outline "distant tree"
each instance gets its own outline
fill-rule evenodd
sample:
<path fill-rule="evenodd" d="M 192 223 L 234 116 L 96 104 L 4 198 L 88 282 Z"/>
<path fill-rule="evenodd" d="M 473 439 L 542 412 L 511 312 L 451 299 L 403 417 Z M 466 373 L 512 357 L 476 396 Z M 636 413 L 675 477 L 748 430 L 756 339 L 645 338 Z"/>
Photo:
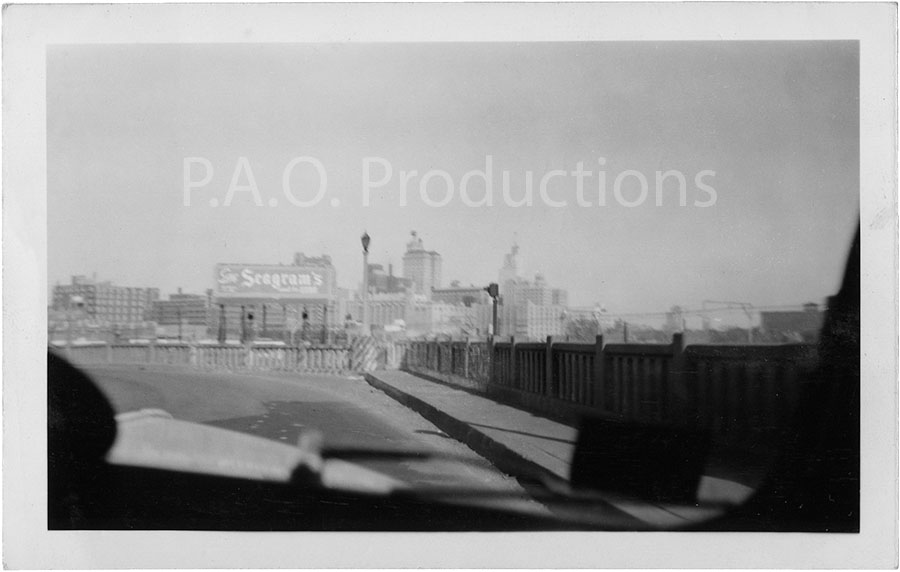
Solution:
<path fill-rule="evenodd" d="M 652 343 L 667 343 L 671 341 L 672 337 L 671 333 L 661 329 L 643 327 L 633 329 L 633 338 L 635 342 Z"/>
<path fill-rule="evenodd" d="M 744 344 L 748 343 L 748 334 L 747 329 L 733 327 L 726 330 L 710 330 L 709 335 L 709 339 L 711 343 L 733 344 Z"/>
<path fill-rule="evenodd" d="M 595 320 L 583 317 L 577 317 L 567 322 L 565 332 L 565 334 L 570 341 L 579 342 L 593 342 L 600 331 L 599 323 Z"/>
<path fill-rule="evenodd" d="M 463 336 L 477 336 L 482 334 L 481 328 L 476 316 L 473 312 L 467 312 L 463 314 L 452 316 L 447 322 Z"/>

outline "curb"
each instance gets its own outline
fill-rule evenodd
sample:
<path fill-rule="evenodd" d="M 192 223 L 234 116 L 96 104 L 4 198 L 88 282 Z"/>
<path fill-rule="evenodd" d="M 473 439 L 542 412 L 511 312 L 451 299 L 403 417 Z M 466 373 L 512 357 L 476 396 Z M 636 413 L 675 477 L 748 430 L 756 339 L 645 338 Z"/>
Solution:
<path fill-rule="evenodd" d="M 524 485 L 530 482 L 548 481 L 565 482 L 564 478 L 523 456 L 463 421 L 452 416 L 428 403 L 381 380 L 371 373 L 365 373 L 365 380 L 372 386 L 420 415 L 453 438 L 467 446 L 493 464 L 497 469 L 519 480 Z"/>

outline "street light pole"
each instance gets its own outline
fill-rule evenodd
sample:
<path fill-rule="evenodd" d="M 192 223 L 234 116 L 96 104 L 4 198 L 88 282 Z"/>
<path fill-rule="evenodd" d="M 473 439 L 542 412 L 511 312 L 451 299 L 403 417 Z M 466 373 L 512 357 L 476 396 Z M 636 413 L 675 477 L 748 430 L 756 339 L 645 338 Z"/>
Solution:
<path fill-rule="evenodd" d="M 227 336 L 227 330 L 225 308 L 225 304 L 219 304 L 220 314 L 219 321 L 218 340 L 219 344 L 225 345 Z"/>
<path fill-rule="evenodd" d="M 363 249 L 364 266 L 363 269 L 363 290 L 362 294 L 363 312 L 363 333 L 368 336 L 370 332 L 368 300 L 368 258 L 369 246 L 371 239 L 367 232 L 365 232 L 361 237 L 361 241 Z"/>
<path fill-rule="evenodd" d="M 243 344 L 247 342 L 246 312 L 245 306 L 241 304 L 240 310 L 241 308 L 241 320 L 240 324 L 241 330 L 241 343 Z"/>
<path fill-rule="evenodd" d="M 492 320 L 489 335 L 496 336 L 499 334 L 498 329 L 498 313 L 499 291 L 499 287 L 497 283 L 491 283 L 483 290 L 487 292 L 492 301 Z"/>

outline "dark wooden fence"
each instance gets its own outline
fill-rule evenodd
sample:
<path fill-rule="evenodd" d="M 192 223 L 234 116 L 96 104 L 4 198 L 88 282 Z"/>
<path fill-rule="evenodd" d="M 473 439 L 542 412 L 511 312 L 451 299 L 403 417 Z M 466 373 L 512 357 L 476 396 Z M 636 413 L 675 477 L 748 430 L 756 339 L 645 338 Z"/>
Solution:
<path fill-rule="evenodd" d="M 558 417 L 573 419 L 588 412 L 615 418 L 652 422 L 689 424 L 708 428 L 716 435 L 730 434 L 737 441 L 752 441 L 760 433 L 782 426 L 796 403 L 801 379 L 809 374 L 816 364 L 816 348 L 810 344 L 770 345 L 700 345 L 684 346 L 682 334 L 674 334 L 671 344 L 605 344 L 599 335 L 593 344 L 557 343 L 551 337 L 544 343 L 518 343 L 513 339 L 501 342 L 437 341 L 408 341 L 404 364 L 405 369 L 484 393 Z"/>

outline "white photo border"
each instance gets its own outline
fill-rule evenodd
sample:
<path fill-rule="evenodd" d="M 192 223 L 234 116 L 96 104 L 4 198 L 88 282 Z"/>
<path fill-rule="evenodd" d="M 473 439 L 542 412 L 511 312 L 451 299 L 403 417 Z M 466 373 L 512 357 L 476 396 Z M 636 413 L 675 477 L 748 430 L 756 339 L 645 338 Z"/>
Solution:
<path fill-rule="evenodd" d="M 676 568 L 880 568 L 897 566 L 897 207 L 896 4 L 806 3 L 622 3 L 595 4 L 503 3 L 479 4 L 273 4 L 5 5 L 3 21 L 3 481 L 4 565 L 13 568 L 372 568 L 534 568 Z M 862 238 L 862 517 L 860 534 L 616 533 L 389 534 L 48 531 L 46 523 L 46 328 L 47 308 L 46 95 L 46 47 L 50 44 L 360 42 L 708 40 L 817 40 L 857 40 L 860 44 L 860 207 Z"/>

